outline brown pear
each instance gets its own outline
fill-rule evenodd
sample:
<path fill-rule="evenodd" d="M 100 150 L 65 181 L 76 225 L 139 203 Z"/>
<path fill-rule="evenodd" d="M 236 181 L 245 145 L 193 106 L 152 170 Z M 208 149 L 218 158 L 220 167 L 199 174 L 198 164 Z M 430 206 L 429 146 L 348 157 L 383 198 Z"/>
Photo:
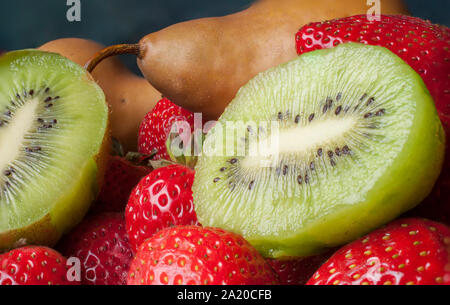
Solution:
<path fill-rule="evenodd" d="M 176 24 L 158 32 L 147 35 L 137 45 L 122 45 L 110 47 L 98 53 L 87 65 L 88 70 L 93 70 L 97 64 L 105 58 L 119 54 L 134 54 L 138 56 L 138 65 L 148 81 L 168 98 L 177 104 L 193 112 L 202 112 L 206 119 L 215 119 L 219 117 L 240 88 L 259 73 L 296 57 L 295 36 L 298 29 L 307 23 L 373 12 L 364 0 L 263 0 L 255 2 L 249 9 L 223 17 L 199 19 Z M 409 14 L 402 0 L 380 0 L 382 14 Z"/>

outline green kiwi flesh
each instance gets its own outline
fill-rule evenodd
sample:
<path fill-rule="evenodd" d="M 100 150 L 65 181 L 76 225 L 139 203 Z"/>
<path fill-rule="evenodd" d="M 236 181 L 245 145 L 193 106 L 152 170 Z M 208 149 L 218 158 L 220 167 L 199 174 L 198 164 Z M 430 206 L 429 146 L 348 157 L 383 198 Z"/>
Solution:
<path fill-rule="evenodd" d="M 102 146 L 105 142 L 108 122 L 108 109 L 103 92 L 86 71 L 80 66 L 59 55 L 35 50 L 21 50 L 4 54 L 0 58 L 0 251 L 22 244 L 33 244 L 52 245 L 83 218 L 98 191 L 98 183 L 101 179 L 99 172 Z"/>
<path fill-rule="evenodd" d="M 320 50 L 305 54 L 294 60 L 260 74 L 243 87 L 206 138 L 202 154 L 197 163 L 193 194 L 198 218 L 202 225 L 222 228 L 241 234 L 265 256 L 275 258 L 309 256 L 350 241 L 390 221 L 420 203 L 430 192 L 441 170 L 444 153 L 444 133 L 432 99 L 420 76 L 397 56 L 385 48 L 349 43 L 327 50 Z"/>

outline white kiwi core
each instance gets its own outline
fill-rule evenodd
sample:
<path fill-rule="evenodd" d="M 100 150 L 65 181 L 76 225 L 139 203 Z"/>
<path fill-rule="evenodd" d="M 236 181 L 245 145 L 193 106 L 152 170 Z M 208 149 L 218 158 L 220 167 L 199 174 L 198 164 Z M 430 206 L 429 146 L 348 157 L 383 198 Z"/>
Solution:
<path fill-rule="evenodd" d="M 34 98 L 26 103 L 16 111 L 14 117 L 9 125 L 1 129 L 0 130 L 0 170 L 3 172 L 6 168 L 6 166 L 18 158 L 23 150 L 23 140 L 28 132 L 30 132 L 33 127 L 37 110 L 39 103 L 39 98 Z"/>
<path fill-rule="evenodd" d="M 309 155 L 316 152 L 319 147 L 327 146 L 331 143 L 337 142 L 345 137 L 345 135 L 353 130 L 358 123 L 358 118 L 353 116 L 349 116 L 345 118 L 330 118 L 324 121 L 317 121 L 305 126 L 300 126 L 292 128 L 286 128 L 273 132 L 267 137 L 259 141 L 252 141 L 249 151 L 254 152 L 245 157 L 242 161 L 242 168 L 253 168 L 269 166 L 272 167 L 278 163 L 281 155 L 286 154 L 295 154 L 300 157 Z"/>

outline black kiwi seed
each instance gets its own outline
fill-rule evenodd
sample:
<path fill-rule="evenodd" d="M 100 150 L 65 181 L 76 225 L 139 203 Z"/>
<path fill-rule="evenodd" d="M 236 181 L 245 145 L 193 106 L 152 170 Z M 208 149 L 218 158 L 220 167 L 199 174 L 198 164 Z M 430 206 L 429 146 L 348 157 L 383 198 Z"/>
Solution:
<path fill-rule="evenodd" d="M 52 97 L 48 97 L 43 101 L 46 103 L 50 102 L 51 100 L 52 102 Z"/>
<path fill-rule="evenodd" d="M 4 173 L 4 175 L 8 177 L 9 176 L 13 173 L 9 170 L 5 170 Z"/>
<path fill-rule="evenodd" d="M 289 167 L 286 165 L 285 165 L 283 169 L 283 175 L 286 176 L 288 172 Z"/>
<path fill-rule="evenodd" d="M 297 177 L 297 182 L 301 185 L 303 182 L 303 178 L 301 175 Z"/>
<path fill-rule="evenodd" d="M 278 118 L 279 120 L 283 120 L 283 116 L 282 112 L 279 112 L 278 114 Z"/>
<path fill-rule="evenodd" d="M 42 148 L 38 146 L 34 146 L 36 147 L 26 147 L 25 150 L 27 153 L 38 152 L 42 150 Z"/>
<path fill-rule="evenodd" d="M 336 162 L 332 159 L 330 161 L 331 166 L 334 167 L 336 166 Z"/>
<path fill-rule="evenodd" d="M 9 109 L 8 112 L 7 110 L 4 114 L 9 117 L 11 117 L 12 113 Z"/>
<path fill-rule="evenodd" d="M 384 109 L 379 109 L 381 110 L 377 111 L 376 116 L 381 116 L 385 114 L 386 112 L 386 110 Z"/>
<path fill-rule="evenodd" d="M 45 93 L 47 93 L 51 90 L 50 89 L 48 86 L 45 90 Z"/>
<path fill-rule="evenodd" d="M 44 120 L 42 118 L 38 118 L 37 121 L 37 122 L 42 123 L 44 123 Z"/>
<path fill-rule="evenodd" d="M 342 97 L 342 93 L 338 93 L 337 98 L 336 96 L 336 101 L 340 102 L 338 101 L 340 101 Z"/>
<path fill-rule="evenodd" d="M 229 161 L 231 164 L 235 164 L 239 161 L 235 158 L 234 158 Z"/>
<path fill-rule="evenodd" d="M 364 93 L 360 100 L 361 101 L 363 101 L 367 98 L 368 94 L 366 93 Z"/>
<path fill-rule="evenodd" d="M 308 119 L 310 123 L 311 122 L 314 120 L 315 116 L 314 112 L 313 114 L 310 115 Z"/>
<path fill-rule="evenodd" d="M 365 119 L 373 117 L 373 114 L 372 113 L 368 113 L 364 115 L 364 117 Z"/>
<path fill-rule="evenodd" d="M 53 107 L 53 104 L 51 103 L 48 104 L 44 107 L 47 108 L 47 109 Z"/>
<path fill-rule="evenodd" d="M 334 154 L 332 151 L 328 151 L 328 156 L 330 159 L 333 158 Z"/>
<path fill-rule="evenodd" d="M 301 119 L 300 115 L 297 115 L 295 119 L 295 123 L 298 124 L 300 121 L 300 117 Z"/>
<path fill-rule="evenodd" d="M 213 182 L 216 183 L 221 180 L 218 176 L 217 178 L 214 179 Z"/>
<path fill-rule="evenodd" d="M 228 168 L 224 167 L 223 167 L 219 170 L 222 172 L 223 172 Z"/>
<path fill-rule="evenodd" d="M 350 150 L 348 146 L 347 145 L 343 147 L 342 152 L 346 155 L 350 154 L 351 151 Z"/>
<path fill-rule="evenodd" d="M 315 170 L 315 164 L 316 163 L 312 162 L 310 164 L 310 170 L 313 171 Z"/>
<path fill-rule="evenodd" d="M 323 108 L 323 114 L 325 114 L 328 110 L 328 103 L 326 103 Z"/>
<path fill-rule="evenodd" d="M 328 98 L 327 101 L 328 108 L 331 109 L 333 105 L 334 102 L 333 101 L 331 98 Z"/>
<path fill-rule="evenodd" d="M 34 91 L 32 88 L 29 92 L 29 95 L 32 96 L 34 95 Z"/>
<path fill-rule="evenodd" d="M 336 148 L 335 152 L 337 156 L 341 156 L 341 150 L 338 148 Z"/>
<path fill-rule="evenodd" d="M 323 149 L 321 148 L 317 150 L 319 151 L 317 153 L 320 158 L 323 154 Z"/>
<path fill-rule="evenodd" d="M 252 190 L 254 186 L 255 182 L 256 181 L 251 181 L 249 185 L 249 190 Z"/>
<path fill-rule="evenodd" d="M 368 100 L 367 105 L 368 106 L 369 106 L 376 100 L 374 99 L 376 98 L 372 97 Z"/>
<path fill-rule="evenodd" d="M 336 109 L 335 114 L 338 115 L 340 114 L 342 110 L 342 106 L 338 106 Z"/>

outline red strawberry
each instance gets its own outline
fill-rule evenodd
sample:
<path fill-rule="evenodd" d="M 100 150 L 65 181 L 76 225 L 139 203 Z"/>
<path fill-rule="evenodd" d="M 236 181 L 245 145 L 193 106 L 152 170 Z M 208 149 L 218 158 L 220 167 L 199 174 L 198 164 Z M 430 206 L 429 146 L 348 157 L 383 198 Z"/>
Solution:
<path fill-rule="evenodd" d="M 277 282 L 276 277 L 271 268 L 261 255 L 245 240 L 241 236 L 219 229 L 194 226 L 166 228 L 142 244 L 131 266 L 128 282 L 129 285 L 224 285 L 254 285 L 273 284 Z"/>
<path fill-rule="evenodd" d="M 129 197 L 134 187 L 138 184 L 140 180 L 151 172 L 150 168 L 143 166 L 139 166 L 135 165 L 124 158 L 117 156 L 112 156 L 108 162 L 105 174 L 104 182 L 96 202 L 93 207 L 93 211 L 96 213 L 113 212 L 124 212 Z"/>
<path fill-rule="evenodd" d="M 179 165 L 172 165 L 160 168 L 154 171 L 140 182 L 133 191 L 129 199 L 128 205 L 126 209 L 126 217 L 127 229 L 133 249 L 137 249 L 141 243 L 152 236 L 160 230 L 164 228 L 176 225 L 194 225 L 198 224 L 193 202 L 192 193 L 192 186 L 194 179 L 194 171 L 186 167 Z"/>
<path fill-rule="evenodd" d="M 72 232 L 62 243 L 63 252 L 69 257 L 78 257 L 81 261 L 81 266 L 82 284 L 87 285 L 125 285 L 130 264 L 134 256 L 134 253 L 131 248 L 125 227 L 125 220 L 122 213 L 106 213 L 97 215 L 87 219 Z"/>
<path fill-rule="evenodd" d="M 440 115 L 450 115 L 450 36 L 448 31 L 445 27 L 432 24 L 428 21 L 413 17 L 399 15 L 395 16 L 382 16 L 380 21 L 368 21 L 366 14 L 306 25 L 296 35 L 298 55 L 314 50 L 332 47 L 344 42 L 357 42 L 386 47 L 403 59 L 417 72 L 421 75 L 434 98 Z"/>
<path fill-rule="evenodd" d="M 189 132 L 189 137 L 193 131 L 194 121 L 194 114 L 172 103 L 169 99 L 164 98 L 160 101 L 159 101 L 152 111 L 148 113 L 141 124 L 140 128 L 138 141 L 139 145 L 139 153 L 151 155 L 156 151 L 155 160 L 163 159 L 170 160 L 170 158 L 166 148 L 166 142 L 175 122 L 186 122 L 190 125 L 191 129 Z M 182 136 L 184 130 L 181 128 L 178 133 Z M 189 138 L 186 139 L 183 140 L 189 140 Z"/>
<path fill-rule="evenodd" d="M 55 251 L 46 247 L 29 246 L 13 250 L 0 256 L 0 285 L 73 285 L 78 283 L 69 281 L 67 275 L 68 271 L 67 260 L 62 255 Z"/>
<path fill-rule="evenodd" d="M 269 259 L 267 260 L 275 272 L 278 276 L 281 285 L 305 285 L 314 273 L 332 254 L 328 252 L 323 254 L 310 257 L 294 259 L 284 260 L 277 260 Z"/>
<path fill-rule="evenodd" d="M 421 75 L 435 101 L 438 112 L 447 134 L 447 154 L 443 172 L 430 197 L 410 215 L 426 217 L 445 222 L 450 225 L 450 112 L 450 29 L 446 27 L 432 24 L 428 21 L 413 17 L 405 16 L 382 16 L 380 21 L 368 21 L 366 14 L 306 25 L 296 35 L 296 43 L 298 55 L 314 50 L 332 47 L 344 42 L 357 42 L 386 47 L 404 60 L 417 72 Z"/>
<path fill-rule="evenodd" d="M 414 284 L 421 285 L 432 285 L 439 284 L 450 285 L 450 228 L 442 224 L 423 219 L 413 218 L 409 219 L 398 220 L 342 248 L 335 254 L 319 269 L 307 285 L 408 285 Z"/>
<path fill-rule="evenodd" d="M 432 192 L 428 198 L 422 203 L 414 209 L 406 214 L 409 217 L 422 217 L 427 218 L 444 223 L 450 226 L 450 157 L 449 153 L 447 153 L 447 159 L 442 172 Z M 450 143 L 447 141 L 447 151 L 450 152 Z M 450 129 L 448 132 L 450 135 Z"/>

